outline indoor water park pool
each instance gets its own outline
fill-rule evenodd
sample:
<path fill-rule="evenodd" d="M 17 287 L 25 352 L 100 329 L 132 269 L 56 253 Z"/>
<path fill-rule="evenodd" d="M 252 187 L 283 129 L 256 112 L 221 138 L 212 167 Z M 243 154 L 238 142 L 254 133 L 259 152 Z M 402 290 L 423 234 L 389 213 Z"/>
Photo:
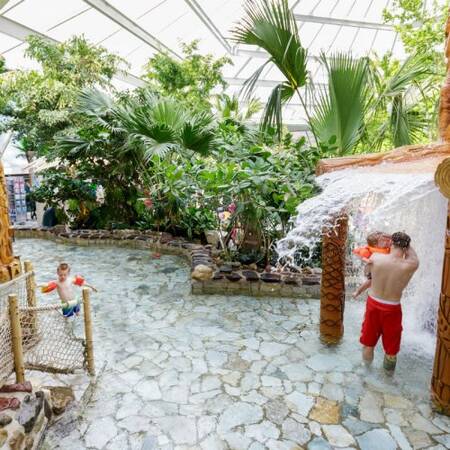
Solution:
<path fill-rule="evenodd" d="M 328 347 L 320 343 L 318 331 L 319 301 L 313 300 L 190 295 L 190 266 L 180 257 L 162 255 L 158 260 L 148 251 L 108 247 L 82 247 L 58 244 L 46 240 L 20 239 L 14 243 L 15 254 L 33 262 L 37 284 L 43 284 L 54 278 L 57 265 L 64 261 L 71 265 L 72 275 L 79 274 L 99 290 L 91 295 L 93 318 L 95 360 L 98 376 L 92 397 L 75 425 L 49 432 L 43 448 L 68 450 L 91 449 L 150 449 L 313 450 L 356 448 L 364 450 L 427 449 L 442 450 L 450 447 L 450 419 L 432 412 L 429 400 L 429 390 L 433 358 L 429 345 L 420 346 L 406 331 L 396 373 L 387 377 L 382 368 L 382 354 L 379 348 L 372 369 L 361 365 L 359 334 L 364 302 L 347 301 L 345 316 L 345 334 L 341 345 Z M 81 326 L 82 318 L 75 318 L 73 327 Z M 58 299 L 54 293 L 45 298 Z"/>

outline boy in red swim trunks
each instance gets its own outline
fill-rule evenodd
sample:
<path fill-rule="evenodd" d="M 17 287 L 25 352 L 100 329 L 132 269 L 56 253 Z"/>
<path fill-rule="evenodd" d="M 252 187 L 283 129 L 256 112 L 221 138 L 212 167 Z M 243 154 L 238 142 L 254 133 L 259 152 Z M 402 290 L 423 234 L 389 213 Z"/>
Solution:
<path fill-rule="evenodd" d="M 49 282 L 47 285 L 41 286 L 41 291 L 44 293 L 48 293 L 56 289 L 63 306 L 62 310 L 64 317 L 70 317 L 75 314 L 78 315 L 80 310 L 79 304 L 72 304 L 75 300 L 75 294 L 73 286 L 82 286 L 87 287 L 96 292 L 98 291 L 92 286 L 86 284 L 84 278 L 78 275 L 74 277 L 70 277 L 70 266 L 66 263 L 61 263 L 57 268 L 58 280 Z"/>
<path fill-rule="evenodd" d="M 402 331 L 402 311 L 400 303 L 403 292 L 419 266 L 417 254 L 410 245 L 411 238 L 405 233 L 397 232 L 392 235 L 392 246 L 389 254 L 374 253 L 367 262 L 368 272 L 371 276 L 371 286 L 366 305 L 366 310 L 361 332 L 360 342 L 363 346 L 363 359 L 368 365 L 373 361 L 374 349 L 381 335 L 385 355 L 383 367 L 389 371 L 394 371 L 396 364 L 396 356 L 399 351 Z"/>

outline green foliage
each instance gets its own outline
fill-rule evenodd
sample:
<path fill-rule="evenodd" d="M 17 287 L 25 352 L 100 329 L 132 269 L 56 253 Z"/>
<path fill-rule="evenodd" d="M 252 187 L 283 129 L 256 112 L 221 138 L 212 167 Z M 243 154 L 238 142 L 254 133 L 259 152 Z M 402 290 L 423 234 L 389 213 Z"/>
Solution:
<path fill-rule="evenodd" d="M 181 44 L 183 55 L 182 61 L 176 59 L 168 54 L 158 53 L 149 60 L 145 67 L 146 72 L 144 76 L 150 81 L 152 87 L 164 96 L 171 96 L 184 104 L 191 109 L 200 110 L 210 110 L 210 105 L 209 100 L 213 89 L 224 89 L 226 85 L 221 71 L 224 66 L 231 63 L 231 59 L 227 57 L 223 57 L 216 59 L 211 55 L 201 55 L 198 51 L 198 41 L 194 41 L 189 44 Z"/>
<path fill-rule="evenodd" d="M 7 71 L 5 59 L 4 57 L 0 55 L 0 74 L 1 74 Z"/>
<path fill-rule="evenodd" d="M 62 134 L 76 122 L 77 118 L 73 116 L 71 109 L 77 99 L 80 88 L 96 85 L 109 87 L 112 76 L 123 62 L 120 58 L 107 52 L 104 48 L 91 44 L 83 37 L 74 37 L 65 43 L 50 43 L 37 36 L 29 36 L 28 41 L 27 56 L 42 64 L 42 72 L 15 70 L 0 75 L 0 113 L 10 118 L 0 127 L 0 132 L 9 129 L 14 131 L 17 140 L 21 142 L 24 151 L 33 151 L 39 155 L 46 154 L 54 142 L 55 135 Z"/>
<path fill-rule="evenodd" d="M 448 15 L 449 1 L 439 2 L 435 0 L 428 1 L 424 0 L 394 0 L 387 10 L 386 8 L 383 13 L 384 19 L 387 23 L 392 23 L 395 29 L 399 34 L 406 51 L 409 54 L 419 54 L 424 56 L 427 60 L 429 65 L 438 69 L 438 72 L 444 73 L 445 62 L 443 56 L 444 37 L 445 25 Z"/>
<path fill-rule="evenodd" d="M 373 94 L 369 100 L 369 112 L 367 122 L 370 123 L 373 117 L 378 126 L 367 136 L 367 140 L 377 148 L 381 148 L 383 144 L 389 143 L 391 148 L 423 141 L 426 136 L 427 129 L 433 121 L 418 105 L 424 99 L 425 93 L 430 94 L 434 90 L 427 88 L 430 71 L 427 64 L 427 59 L 422 57 L 409 57 L 403 63 L 395 62 L 386 62 L 382 65 L 372 64 L 371 70 L 373 90 Z"/>
<path fill-rule="evenodd" d="M 264 112 L 264 117 L 261 125 L 264 130 L 274 125 L 277 129 L 279 138 L 281 137 L 282 121 L 281 109 L 283 104 L 290 100 L 297 92 L 303 104 L 303 99 L 300 93 L 299 89 L 307 84 L 307 51 L 302 47 L 299 36 L 297 24 L 293 13 L 290 8 L 287 0 L 270 1 L 264 0 L 247 1 L 244 6 L 245 15 L 240 22 L 232 31 L 233 39 L 238 43 L 258 46 L 267 51 L 271 57 L 262 64 L 246 82 L 244 86 L 244 91 L 247 97 L 251 96 L 259 78 L 268 64 L 274 64 L 285 77 L 286 81 L 276 86 L 271 93 Z"/>
<path fill-rule="evenodd" d="M 125 65 L 124 60 L 117 56 L 110 53 L 103 47 L 91 44 L 82 36 L 75 36 L 63 43 L 55 43 L 49 42 L 40 37 L 31 35 L 27 40 L 28 46 L 25 54 L 30 58 L 40 63 L 45 77 L 63 83 L 69 90 L 73 87 L 78 89 L 86 86 L 99 85 L 105 87 L 110 86 L 110 81 L 117 70 L 119 65 Z"/>
<path fill-rule="evenodd" d="M 428 69 L 428 74 L 423 79 L 421 90 L 423 95 L 417 98 L 414 107 L 406 108 L 410 117 L 403 129 L 412 128 L 415 134 L 422 134 L 422 139 L 435 140 L 437 136 L 437 120 L 440 88 L 446 73 L 444 50 L 445 39 L 444 32 L 450 4 L 449 0 L 442 1 L 432 0 L 394 0 L 393 4 L 383 12 L 385 22 L 393 24 L 400 37 L 407 54 L 412 55 L 420 55 Z M 405 103 L 400 101 L 396 108 L 400 111 L 405 111 Z"/>
<path fill-rule="evenodd" d="M 335 135 L 338 155 L 349 154 L 359 142 L 363 134 L 364 121 L 367 104 L 369 68 L 367 58 L 354 59 L 347 53 L 337 53 L 331 56 L 321 55 L 321 61 L 325 68 L 328 75 L 328 91 L 319 91 L 318 102 L 310 123 L 321 142 L 327 142 Z"/>

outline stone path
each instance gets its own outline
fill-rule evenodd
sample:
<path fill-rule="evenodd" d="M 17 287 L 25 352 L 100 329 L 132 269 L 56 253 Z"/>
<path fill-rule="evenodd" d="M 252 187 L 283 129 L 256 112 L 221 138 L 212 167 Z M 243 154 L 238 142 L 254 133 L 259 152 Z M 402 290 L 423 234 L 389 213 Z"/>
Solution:
<path fill-rule="evenodd" d="M 368 370 L 361 367 L 358 334 L 363 305 L 348 304 L 346 312 L 346 336 L 340 347 L 328 348 L 320 344 L 317 333 L 319 302 L 282 299 L 255 299 L 246 297 L 194 296 L 189 295 L 188 268 L 181 259 L 167 255 L 155 261 L 147 252 L 123 249 L 70 247 L 44 241 L 23 240 L 16 242 L 16 252 L 34 263 L 40 282 L 52 277 L 58 261 L 70 261 L 74 273 L 82 274 L 101 291 L 93 296 L 96 358 L 98 367 L 104 359 L 106 366 L 91 401 L 76 425 L 49 434 L 44 448 L 71 450 L 85 449 L 238 450 L 317 450 L 359 448 L 363 450 L 425 449 L 442 450 L 450 447 L 450 419 L 431 412 L 428 394 L 432 357 L 408 346 L 407 335 L 396 375 L 392 378 L 385 376 L 381 368 L 381 355 L 377 353 L 374 367 Z"/>

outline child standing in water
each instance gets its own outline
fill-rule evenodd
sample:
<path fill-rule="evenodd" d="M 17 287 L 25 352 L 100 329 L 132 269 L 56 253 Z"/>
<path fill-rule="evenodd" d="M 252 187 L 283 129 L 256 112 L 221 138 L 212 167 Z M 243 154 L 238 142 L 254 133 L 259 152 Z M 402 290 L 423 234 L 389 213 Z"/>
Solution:
<path fill-rule="evenodd" d="M 41 286 L 41 291 L 44 293 L 48 293 L 56 289 L 63 306 L 62 310 L 64 317 L 70 317 L 75 314 L 78 315 L 80 310 L 80 304 L 71 305 L 76 297 L 73 286 L 82 286 L 90 288 L 95 292 L 98 292 L 94 287 L 85 283 L 84 278 L 78 275 L 74 277 L 70 277 L 70 266 L 66 263 L 61 263 L 57 268 L 57 280 L 49 282 L 47 285 Z"/>

